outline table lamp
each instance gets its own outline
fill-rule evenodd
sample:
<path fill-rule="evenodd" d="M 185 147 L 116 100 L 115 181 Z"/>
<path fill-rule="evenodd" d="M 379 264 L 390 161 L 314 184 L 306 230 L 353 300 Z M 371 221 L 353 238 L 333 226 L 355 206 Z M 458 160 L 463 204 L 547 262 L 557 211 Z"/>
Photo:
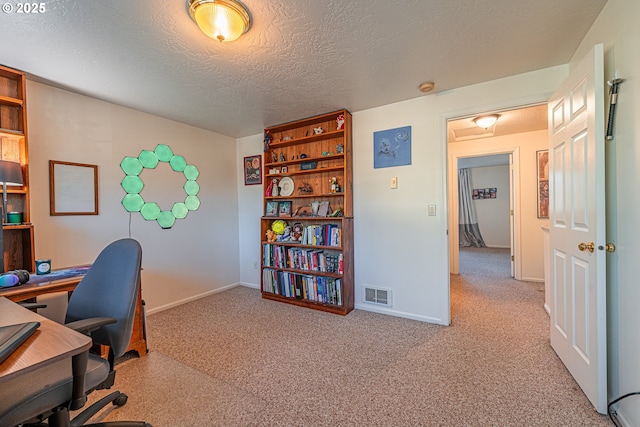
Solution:
<path fill-rule="evenodd" d="M 3 223 L 8 223 L 7 208 L 7 185 L 22 186 L 23 184 L 22 168 L 19 162 L 4 160 L 0 160 L 0 182 L 2 182 L 3 196 Z"/>

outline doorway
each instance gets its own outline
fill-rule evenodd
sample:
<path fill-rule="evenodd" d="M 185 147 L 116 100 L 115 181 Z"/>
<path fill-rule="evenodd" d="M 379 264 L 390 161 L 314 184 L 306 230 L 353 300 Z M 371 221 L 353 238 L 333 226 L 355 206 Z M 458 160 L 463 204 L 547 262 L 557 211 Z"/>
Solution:
<path fill-rule="evenodd" d="M 490 112 L 498 115 L 498 121 L 488 128 L 481 128 L 473 121 L 478 115 L 450 118 L 447 122 L 447 139 L 448 173 L 450 273 L 460 274 L 458 191 L 458 162 L 482 156 L 511 155 L 512 161 L 510 168 L 510 189 L 511 213 L 510 246 L 513 263 L 513 276 L 516 280 L 537 281 L 544 282 L 543 234 L 540 225 L 548 221 L 537 219 L 537 188 L 535 164 L 536 152 L 547 148 L 547 114 L 546 103 Z"/>
<path fill-rule="evenodd" d="M 515 268 L 513 260 L 513 233 L 514 229 L 513 218 L 513 184 L 512 161 L 513 153 L 489 154 L 488 155 L 458 158 L 458 174 L 467 178 L 458 180 L 469 184 L 469 188 L 464 191 L 459 191 L 461 211 L 466 211 L 466 215 L 460 213 L 459 222 L 469 222 L 469 218 L 473 218 L 474 224 L 459 225 L 460 240 L 459 247 L 459 266 L 461 274 L 471 271 L 467 264 L 474 263 L 477 257 L 482 257 L 484 253 L 492 253 L 490 260 L 495 260 L 492 266 L 508 266 L 509 277 L 515 277 Z M 478 240 L 468 238 L 469 234 Z"/>

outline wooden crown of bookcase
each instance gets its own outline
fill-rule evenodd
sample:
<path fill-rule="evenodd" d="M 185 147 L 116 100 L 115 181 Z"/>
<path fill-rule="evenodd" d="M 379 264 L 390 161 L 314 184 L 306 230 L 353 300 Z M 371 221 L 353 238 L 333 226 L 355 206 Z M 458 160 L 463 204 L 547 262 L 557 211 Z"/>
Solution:
<path fill-rule="evenodd" d="M 262 243 L 261 248 L 262 272 L 261 284 L 263 297 L 320 310 L 344 315 L 354 309 L 353 284 L 353 240 L 352 147 L 351 114 L 345 109 L 304 119 L 265 128 L 265 144 L 263 216 L 261 220 Z M 290 229 L 285 233 L 274 236 L 275 241 L 268 240 L 266 234 L 278 220 L 285 220 Z"/>

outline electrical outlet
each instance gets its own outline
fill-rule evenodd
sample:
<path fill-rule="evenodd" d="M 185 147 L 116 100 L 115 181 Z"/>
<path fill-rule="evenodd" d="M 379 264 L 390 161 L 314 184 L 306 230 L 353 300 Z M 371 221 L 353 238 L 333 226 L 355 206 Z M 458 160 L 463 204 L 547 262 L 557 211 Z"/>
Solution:
<path fill-rule="evenodd" d="M 390 181 L 390 188 L 393 189 L 397 189 L 398 187 L 398 182 L 397 177 L 392 177 Z"/>
<path fill-rule="evenodd" d="M 253 264 L 253 268 L 257 270 L 258 268 L 258 261 L 254 261 Z"/>

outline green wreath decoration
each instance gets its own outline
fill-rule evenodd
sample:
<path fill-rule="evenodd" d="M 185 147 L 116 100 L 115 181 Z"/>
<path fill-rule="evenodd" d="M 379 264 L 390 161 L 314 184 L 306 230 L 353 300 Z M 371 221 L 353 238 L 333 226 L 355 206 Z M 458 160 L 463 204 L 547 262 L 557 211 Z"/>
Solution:
<path fill-rule="evenodd" d="M 197 196 L 200 187 L 196 181 L 199 173 L 196 166 L 187 164 L 183 156 L 173 154 L 170 147 L 160 143 L 153 151 L 143 149 L 137 158 L 126 156 L 119 165 L 126 175 L 120 184 L 127 194 L 122 199 L 122 206 L 129 212 L 140 212 L 144 220 L 156 220 L 163 229 L 171 228 L 177 219 L 185 219 L 188 212 L 197 210 L 201 204 Z M 145 169 L 155 169 L 160 162 L 168 162 L 174 172 L 182 172 L 186 178 L 186 182 L 183 187 L 187 195 L 184 201 L 175 203 L 170 211 L 162 211 L 156 202 L 146 202 L 140 194 L 145 185 L 139 175 Z"/>

